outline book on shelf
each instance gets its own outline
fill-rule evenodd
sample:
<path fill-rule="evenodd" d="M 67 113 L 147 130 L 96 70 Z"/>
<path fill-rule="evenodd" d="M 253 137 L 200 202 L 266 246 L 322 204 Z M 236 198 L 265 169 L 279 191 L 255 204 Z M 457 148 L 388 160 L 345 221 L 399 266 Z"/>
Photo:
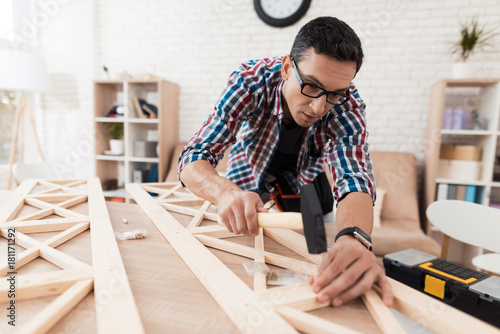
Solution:
<path fill-rule="evenodd" d="M 457 191 L 457 185 L 451 184 L 449 184 L 448 187 L 448 192 L 447 199 L 456 199 Z"/>
<path fill-rule="evenodd" d="M 465 201 L 476 203 L 476 186 L 471 185 L 467 185 L 466 188 Z"/>
<path fill-rule="evenodd" d="M 446 200 L 448 197 L 448 184 L 444 183 L 439 183 L 438 186 L 436 199 L 437 201 L 442 200 Z"/>
<path fill-rule="evenodd" d="M 477 204 L 476 200 L 477 186 L 471 185 L 460 185 L 443 183 L 439 183 L 437 186 L 436 197 L 436 201 L 443 200 L 460 200 L 472 202 Z"/>
<path fill-rule="evenodd" d="M 456 198 L 454 199 L 463 201 L 465 200 L 466 192 L 466 185 L 457 185 L 456 196 Z"/>
<path fill-rule="evenodd" d="M 134 108 L 138 117 L 141 118 L 149 118 L 153 119 L 157 118 L 158 110 L 156 106 L 152 104 L 146 102 L 146 101 L 135 96 L 136 97 L 133 97 Z"/>

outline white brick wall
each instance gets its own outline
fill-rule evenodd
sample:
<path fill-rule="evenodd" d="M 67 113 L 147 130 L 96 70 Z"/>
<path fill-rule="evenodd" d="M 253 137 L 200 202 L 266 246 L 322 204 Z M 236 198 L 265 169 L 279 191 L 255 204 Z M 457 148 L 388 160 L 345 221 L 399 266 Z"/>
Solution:
<path fill-rule="evenodd" d="M 180 141 L 188 140 L 212 110 L 229 74 L 241 62 L 247 59 L 282 55 L 289 52 L 294 36 L 302 25 L 313 18 L 322 15 L 336 16 L 348 23 L 362 38 L 366 57 L 364 65 L 355 80 L 361 95 L 366 100 L 370 140 L 373 150 L 408 151 L 422 159 L 430 88 L 431 84 L 442 78 L 450 77 L 453 58 L 449 53 L 450 44 L 458 38 L 459 23 L 477 14 L 481 24 L 495 24 L 500 16 L 500 3 L 491 0 L 410 1 L 362 0 L 340 1 L 314 0 L 306 16 L 293 26 L 281 29 L 269 27 L 259 20 L 250 0 L 172 0 L 168 1 L 148 0 L 138 1 L 128 0 L 74 1 L 65 0 L 59 11 L 39 33 L 40 46 L 47 59 L 54 80 L 60 80 L 53 95 L 45 98 L 45 124 L 43 136 L 45 143 L 49 146 L 48 155 L 69 165 L 67 155 L 77 153 L 77 145 L 88 142 L 87 135 L 92 132 L 92 97 L 91 80 L 98 75 L 101 64 L 106 64 L 114 74 L 122 73 L 153 72 L 180 85 Z M 498 59 L 500 35 L 492 43 L 497 47 L 485 49 L 472 56 L 470 62 L 477 65 L 477 77 L 500 77 L 500 63 Z M 92 161 L 72 162 L 81 174 L 92 173 Z"/>

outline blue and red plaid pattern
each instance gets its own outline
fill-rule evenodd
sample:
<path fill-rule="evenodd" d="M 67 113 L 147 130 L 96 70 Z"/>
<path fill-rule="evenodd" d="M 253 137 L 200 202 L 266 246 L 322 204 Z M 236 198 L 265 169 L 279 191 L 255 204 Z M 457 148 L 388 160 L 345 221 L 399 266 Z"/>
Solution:
<path fill-rule="evenodd" d="M 233 145 L 229 158 L 226 177 L 239 186 L 242 190 L 256 191 L 277 147 L 283 114 L 281 103 L 281 93 L 283 82 L 281 75 L 282 58 L 265 59 L 245 62 L 230 76 L 227 84 L 215 106 L 214 111 L 204 123 L 199 131 L 190 139 L 179 158 L 178 175 L 189 162 L 204 159 L 216 167 L 226 148 Z M 299 155 L 296 171 L 291 172 L 285 176 L 294 191 L 298 194 L 301 185 L 311 183 L 317 175 L 324 170 L 324 161 L 328 162 L 334 180 L 333 191 L 337 201 L 350 192 L 365 192 L 375 198 L 375 184 L 368 149 L 365 115 L 365 104 L 359 95 L 355 86 L 351 82 L 350 89 L 351 99 L 343 105 L 335 105 L 321 120 L 310 126 L 305 134 Z"/>

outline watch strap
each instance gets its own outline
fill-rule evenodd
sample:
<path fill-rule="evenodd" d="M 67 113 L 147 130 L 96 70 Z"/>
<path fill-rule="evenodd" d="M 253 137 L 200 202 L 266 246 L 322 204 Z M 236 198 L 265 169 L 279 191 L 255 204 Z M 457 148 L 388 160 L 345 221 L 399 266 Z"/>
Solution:
<path fill-rule="evenodd" d="M 339 238 L 344 235 L 350 235 L 357 239 L 359 241 L 366 247 L 371 251 L 372 251 L 372 245 L 370 236 L 369 236 L 358 227 L 347 227 L 349 228 L 345 228 L 339 232 L 338 233 L 335 238 L 335 242 Z"/>

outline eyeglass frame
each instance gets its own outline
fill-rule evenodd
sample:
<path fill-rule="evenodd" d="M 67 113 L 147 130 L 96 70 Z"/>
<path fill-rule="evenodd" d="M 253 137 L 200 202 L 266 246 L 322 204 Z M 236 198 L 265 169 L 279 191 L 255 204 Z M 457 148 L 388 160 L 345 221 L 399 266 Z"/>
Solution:
<path fill-rule="evenodd" d="M 328 91 L 318 86 L 313 84 L 305 83 L 301 77 L 301 76 L 296 63 L 292 56 L 291 58 L 292 62 L 295 72 L 296 77 L 301 87 L 301 94 L 308 97 L 313 98 L 318 98 L 324 95 L 326 95 L 326 102 L 332 105 L 342 105 L 346 103 L 346 102 L 350 100 L 350 95 L 349 88 L 345 93 L 341 93 Z M 305 86 L 312 86 L 317 88 L 322 91 L 316 96 L 311 96 L 304 93 L 303 90 Z M 340 96 L 337 102 L 333 103 L 327 100 L 330 94 L 332 94 L 335 96 Z M 343 96 L 346 99 L 340 103 L 338 102 L 340 101 Z"/>

